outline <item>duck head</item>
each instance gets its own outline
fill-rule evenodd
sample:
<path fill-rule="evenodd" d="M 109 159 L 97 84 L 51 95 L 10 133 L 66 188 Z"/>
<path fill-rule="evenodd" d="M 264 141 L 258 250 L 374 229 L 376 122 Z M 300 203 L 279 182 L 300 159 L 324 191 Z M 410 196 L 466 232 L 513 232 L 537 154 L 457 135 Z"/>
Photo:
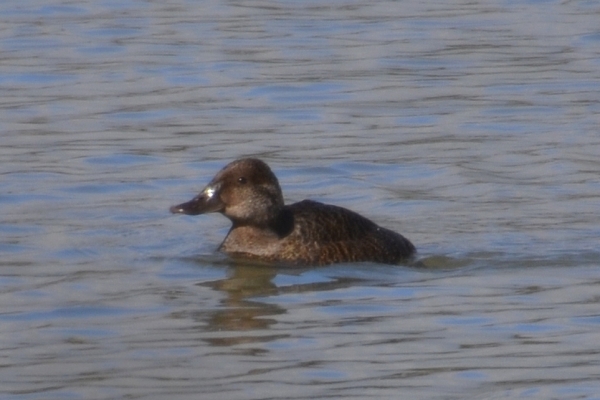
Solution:
<path fill-rule="evenodd" d="M 267 225 L 276 218 L 284 205 L 282 193 L 277 179 L 267 164 L 256 158 L 244 158 L 232 162 L 223 168 L 201 192 L 191 200 L 185 203 L 170 207 L 172 213 L 195 215 L 214 212 L 219 212 L 226 216 L 236 225 L 249 225 L 262 226 Z"/>

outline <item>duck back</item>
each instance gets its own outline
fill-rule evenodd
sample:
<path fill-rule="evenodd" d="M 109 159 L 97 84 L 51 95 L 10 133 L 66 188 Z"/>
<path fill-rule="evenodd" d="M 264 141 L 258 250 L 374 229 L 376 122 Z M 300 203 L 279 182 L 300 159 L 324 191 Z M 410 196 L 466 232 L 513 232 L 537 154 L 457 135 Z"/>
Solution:
<path fill-rule="evenodd" d="M 395 264 L 412 256 L 416 249 L 409 240 L 397 233 L 379 226 L 370 220 L 350 210 L 309 200 L 305 200 L 285 207 L 280 216 L 277 226 L 264 229 L 242 226 L 232 228 L 221 248 L 225 252 L 251 257 L 255 257 L 272 261 L 298 265 L 322 265 L 343 262 L 353 262 L 368 261 Z"/>

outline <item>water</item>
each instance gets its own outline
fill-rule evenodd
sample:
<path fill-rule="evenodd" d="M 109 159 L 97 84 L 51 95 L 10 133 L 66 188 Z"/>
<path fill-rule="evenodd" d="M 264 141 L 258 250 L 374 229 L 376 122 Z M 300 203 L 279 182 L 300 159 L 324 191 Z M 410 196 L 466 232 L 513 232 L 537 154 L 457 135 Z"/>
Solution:
<path fill-rule="evenodd" d="M 390 398 L 433 399 L 599 399 L 600 263 L 598 213 L 600 202 L 600 52 L 599 5 L 593 1 L 490 1 L 316 2 L 236 1 L 206 4 L 192 1 L 79 1 L 4 1 L 0 6 L 0 159 L 0 366 L 1 399 L 219 398 L 224 399 Z M 235 264 L 215 250 L 229 228 L 223 216 L 169 216 L 168 206 L 189 199 L 226 163 L 245 154 L 264 158 L 279 176 L 287 202 L 310 198 L 351 208 L 410 238 L 420 250 L 417 264 L 404 266 L 364 264 L 290 270 Z"/>

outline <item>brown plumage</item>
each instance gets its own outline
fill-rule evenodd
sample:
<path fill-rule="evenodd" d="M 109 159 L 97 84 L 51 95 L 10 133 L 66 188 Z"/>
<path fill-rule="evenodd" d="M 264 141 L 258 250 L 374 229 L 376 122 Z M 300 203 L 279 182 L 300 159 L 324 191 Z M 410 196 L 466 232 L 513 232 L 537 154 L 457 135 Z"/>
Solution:
<path fill-rule="evenodd" d="M 219 249 L 227 254 L 293 265 L 322 265 L 335 263 L 368 261 L 391 264 L 395 264 L 412 256 L 416 250 L 412 243 L 400 234 L 379 226 L 363 216 L 344 208 L 308 200 L 284 206 L 282 193 L 277 179 L 266 163 L 258 159 L 246 158 L 234 161 L 220 171 L 198 196 L 188 202 L 170 208 L 170 212 L 192 215 L 219 211 L 232 221 L 232 227 Z"/>

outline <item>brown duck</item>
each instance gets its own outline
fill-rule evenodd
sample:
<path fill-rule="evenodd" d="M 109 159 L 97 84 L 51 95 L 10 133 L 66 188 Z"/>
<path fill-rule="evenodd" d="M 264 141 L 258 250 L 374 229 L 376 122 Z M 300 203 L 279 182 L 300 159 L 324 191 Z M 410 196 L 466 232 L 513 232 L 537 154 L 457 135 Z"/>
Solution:
<path fill-rule="evenodd" d="M 232 221 L 232 227 L 218 249 L 231 255 L 285 264 L 308 266 L 347 262 L 363 262 L 367 261 L 391 264 L 395 264 L 412 256 L 416 251 L 412 243 L 400 234 L 379 226 L 365 217 L 342 207 L 306 200 L 289 205 L 285 205 L 277 178 L 266 163 L 256 158 L 244 158 L 232 162 L 223 168 L 203 190 L 191 201 L 171 207 L 170 212 L 191 215 L 215 212 L 220 212 Z"/>

